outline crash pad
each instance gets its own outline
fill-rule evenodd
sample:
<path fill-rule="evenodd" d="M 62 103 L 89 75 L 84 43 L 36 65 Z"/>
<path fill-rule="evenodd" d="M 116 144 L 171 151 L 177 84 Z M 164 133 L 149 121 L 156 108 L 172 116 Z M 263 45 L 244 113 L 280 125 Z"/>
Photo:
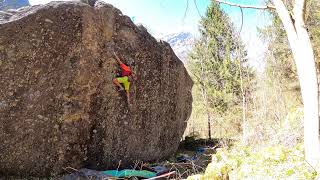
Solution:
<path fill-rule="evenodd" d="M 134 170 L 126 169 L 124 170 L 112 170 L 102 171 L 103 174 L 108 175 L 114 177 L 138 177 L 147 178 L 151 178 L 156 176 L 156 173 L 144 170 Z"/>

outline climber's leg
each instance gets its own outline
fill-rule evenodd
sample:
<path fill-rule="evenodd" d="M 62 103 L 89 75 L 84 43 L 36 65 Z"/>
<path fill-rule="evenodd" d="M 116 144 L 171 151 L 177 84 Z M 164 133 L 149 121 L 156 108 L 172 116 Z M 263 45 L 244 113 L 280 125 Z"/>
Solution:
<path fill-rule="evenodd" d="M 127 76 L 122 78 L 124 78 L 124 81 L 120 83 L 123 83 L 124 89 L 127 91 L 129 91 L 130 83 L 128 80 L 128 77 Z"/>
<path fill-rule="evenodd" d="M 130 94 L 129 90 L 126 90 L 127 102 L 129 105 L 130 103 Z"/>
<path fill-rule="evenodd" d="M 124 89 L 120 83 L 122 83 L 117 79 L 119 78 L 115 78 L 114 80 L 113 78 L 113 83 L 116 85 L 122 90 Z"/>
<path fill-rule="evenodd" d="M 130 92 L 129 90 L 130 84 L 129 80 L 127 76 L 122 77 L 118 78 L 117 78 L 120 83 L 123 84 L 124 88 L 126 92 L 127 100 L 128 104 L 130 104 Z"/>
<path fill-rule="evenodd" d="M 130 82 L 128 81 L 128 77 L 127 76 L 122 78 L 124 78 L 124 79 L 123 83 L 125 91 L 126 91 L 127 101 L 129 105 L 130 103 L 130 93 L 129 89 L 130 87 Z"/>

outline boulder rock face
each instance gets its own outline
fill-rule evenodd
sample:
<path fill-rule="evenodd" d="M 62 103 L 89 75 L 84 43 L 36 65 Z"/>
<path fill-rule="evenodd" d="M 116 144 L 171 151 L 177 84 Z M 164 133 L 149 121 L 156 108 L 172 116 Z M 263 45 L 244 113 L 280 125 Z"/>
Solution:
<path fill-rule="evenodd" d="M 166 42 L 158 42 L 142 27 L 135 26 L 130 19 L 111 5 L 98 3 L 93 7 L 82 3 L 72 2 L 55 2 L 45 5 L 24 8 L 16 12 L 11 12 L 4 15 L 0 25 L 0 143 L 0 175 L 41 176 L 55 175 L 62 172 L 64 167 L 103 169 L 114 168 L 118 166 L 120 160 L 123 167 L 131 165 L 136 161 L 153 161 L 167 157 L 176 151 L 180 140 L 186 127 L 186 122 L 190 115 L 192 102 L 191 89 L 193 83 L 183 65 Z M 131 84 L 132 106 L 127 104 L 124 92 L 118 92 L 111 80 L 116 77 L 119 66 L 113 56 L 113 51 L 117 52 L 124 62 L 131 65 L 135 79 Z"/>

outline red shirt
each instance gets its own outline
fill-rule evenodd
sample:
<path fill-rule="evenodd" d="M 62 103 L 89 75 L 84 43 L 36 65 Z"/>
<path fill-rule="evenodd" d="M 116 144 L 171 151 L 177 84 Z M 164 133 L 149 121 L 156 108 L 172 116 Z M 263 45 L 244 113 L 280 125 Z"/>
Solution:
<path fill-rule="evenodd" d="M 131 69 L 129 68 L 131 67 L 129 67 L 122 63 L 123 64 L 120 64 L 121 69 L 122 71 L 121 75 L 122 77 L 126 76 L 130 76 L 132 73 Z"/>

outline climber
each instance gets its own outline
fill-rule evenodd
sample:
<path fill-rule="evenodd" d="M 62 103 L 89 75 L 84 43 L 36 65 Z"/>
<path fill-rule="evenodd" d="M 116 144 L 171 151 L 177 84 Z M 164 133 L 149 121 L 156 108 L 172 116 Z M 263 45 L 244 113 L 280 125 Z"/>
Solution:
<path fill-rule="evenodd" d="M 129 78 L 132 74 L 130 67 L 129 67 L 123 63 L 120 59 L 116 54 L 114 51 L 113 53 L 116 59 L 120 65 L 121 71 L 122 69 L 121 76 L 114 79 L 113 78 L 113 83 L 117 85 L 120 89 L 120 91 L 124 90 L 126 91 L 127 101 L 129 105 L 130 103 L 130 94 L 129 90 L 130 84 Z M 123 85 L 123 86 L 121 85 L 122 83 Z"/>

